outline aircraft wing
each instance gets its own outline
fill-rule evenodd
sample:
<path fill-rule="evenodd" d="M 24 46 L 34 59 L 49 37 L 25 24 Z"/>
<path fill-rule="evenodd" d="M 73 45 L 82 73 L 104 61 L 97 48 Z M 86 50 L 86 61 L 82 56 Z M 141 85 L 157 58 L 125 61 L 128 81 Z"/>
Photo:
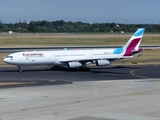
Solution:
<path fill-rule="evenodd" d="M 125 56 L 115 55 L 111 55 L 106 57 L 100 58 L 102 57 L 96 58 L 98 57 L 94 58 L 95 57 L 89 58 L 83 58 L 85 57 L 76 59 L 72 58 L 68 58 L 59 60 L 58 62 L 66 62 L 77 61 L 81 61 L 79 62 L 83 61 L 88 62 L 88 61 L 101 60 L 109 60 L 118 59 L 131 58 L 135 56 Z"/>

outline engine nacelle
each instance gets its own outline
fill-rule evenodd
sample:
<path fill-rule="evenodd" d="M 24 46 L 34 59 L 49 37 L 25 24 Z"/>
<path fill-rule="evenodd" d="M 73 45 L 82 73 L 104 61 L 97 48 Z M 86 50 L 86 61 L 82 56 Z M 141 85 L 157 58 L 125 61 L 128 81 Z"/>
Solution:
<path fill-rule="evenodd" d="M 103 66 L 110 65 L 112 63 L 110 61 L 106 60 L 97 60 L 96 63 L 97 66 Z"/>
<path fill-rule="evenodd" d="M 79 62 L 68 62 L 68 67 L 71 68 L 81 67 L 83 65 Z"/>

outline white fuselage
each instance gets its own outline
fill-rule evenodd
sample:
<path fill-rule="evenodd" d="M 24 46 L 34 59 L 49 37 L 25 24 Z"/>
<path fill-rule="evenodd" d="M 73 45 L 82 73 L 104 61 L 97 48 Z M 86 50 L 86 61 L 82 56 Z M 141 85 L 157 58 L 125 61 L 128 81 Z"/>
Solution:
<path fill-rule="evenodd" d="M 28 52 L 30 51 L 24 52 L 19 52 L 8 55 L 4 60 L 4 62 L 5 62 L 12 65 L 22 66 L 35 65 L 51 65 L 60 64 L 59 61 L 73 61 L 86 60 L 91 59 L 89 60 L 96 59 L 100 59 L 107 58 L 107 55 L 113 55 L 113 53 L 114 49 L 103 49 L 97 50 L 99 49 L 96 49 L 92 50 L 74 50 L 56 51 L 34 51 Z"/>

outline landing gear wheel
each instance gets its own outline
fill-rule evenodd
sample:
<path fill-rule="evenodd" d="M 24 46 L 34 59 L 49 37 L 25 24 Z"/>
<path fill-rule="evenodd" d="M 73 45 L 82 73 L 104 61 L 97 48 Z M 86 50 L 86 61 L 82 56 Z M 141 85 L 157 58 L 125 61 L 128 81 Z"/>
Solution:
<path fill-rule="evenodd" d="M 18 72 L 21 72 L 22 71 L 20 66 L 18 66 Z"/>

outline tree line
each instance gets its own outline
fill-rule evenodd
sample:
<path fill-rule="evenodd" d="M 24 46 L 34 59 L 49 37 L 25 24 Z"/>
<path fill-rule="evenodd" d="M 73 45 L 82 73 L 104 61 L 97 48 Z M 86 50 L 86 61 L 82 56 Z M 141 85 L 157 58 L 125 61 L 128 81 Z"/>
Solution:
<path fill-rule="evenodd" d="M 53 21 L 51 22 L 47 21 L 43 20 L 45 21 L 32 21 L 29 23 L 21 23 L 9 24 L 1 23 L 0 26 L 0 32 L 5 32 L 10 31 L 24 33 L 84 33 L 82 32 L 87 33 L 103 32 L 107 33 L 105 32 L 133 32 L 138 29 L 136 28 L 142 28 L 140 27 L 146 28 L 146 32 L 154 32 L 159 33 L 160 31 L 160 24 L 129 24 L 111 23 L 92 23 L 94 24 L 79 22 L 81 21 L 75 22 L 70 22 L 72 21 L 66 22 L 62 20 Z"/>

